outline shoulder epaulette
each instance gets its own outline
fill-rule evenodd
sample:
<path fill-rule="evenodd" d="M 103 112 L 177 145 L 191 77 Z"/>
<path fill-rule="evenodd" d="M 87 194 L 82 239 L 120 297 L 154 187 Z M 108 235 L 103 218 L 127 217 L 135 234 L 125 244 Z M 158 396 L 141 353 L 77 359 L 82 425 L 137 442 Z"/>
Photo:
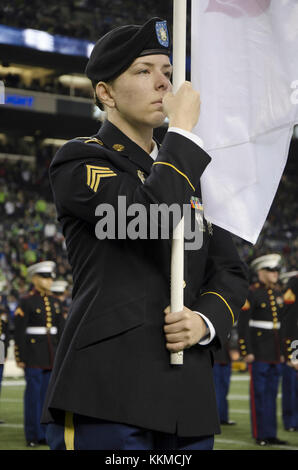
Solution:
<path fill-rule="evenodd" d="M 84 143 L 94 143 L 98 144 L 102 146 L 104 145 L 102 141 L 98 139 L 93 137 L 94 138 L 86 138 L 88 139 L 84 140 Z"/>

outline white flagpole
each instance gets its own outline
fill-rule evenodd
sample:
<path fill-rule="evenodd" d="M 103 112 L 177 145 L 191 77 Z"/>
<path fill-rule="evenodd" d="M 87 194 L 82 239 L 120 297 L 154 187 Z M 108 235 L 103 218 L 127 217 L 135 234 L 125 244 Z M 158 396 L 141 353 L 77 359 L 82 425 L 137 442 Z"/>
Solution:
<path fill-rule="evenodd" d="M 186 54 L 186 34 L 187 12 L 187 0 L 173 0 L 173 88 L 174 94 L 185 80 Z M 171 312 L 182 311 L 184 303 L 183 287 L 184 267 L 184 217 L 174 230 L 172 244 L 171 269 L 171 304 L 170 306 Z M 183 365 L 183 351 L 170 354 L 170 363 L 173 365 Z"/>

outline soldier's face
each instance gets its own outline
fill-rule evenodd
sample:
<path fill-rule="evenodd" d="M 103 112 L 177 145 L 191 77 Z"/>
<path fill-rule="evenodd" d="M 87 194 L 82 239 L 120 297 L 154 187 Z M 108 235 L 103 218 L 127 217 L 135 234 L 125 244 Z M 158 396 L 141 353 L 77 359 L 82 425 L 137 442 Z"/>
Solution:
<path fill-rule="evenodd" d="M 41 291 L 45 291 L 49 292 L 51 288 L 53 281 L 52 277 L 43 277 L 36 275 L 32 277 L 32 282 L 37 290 Z"/>
<path fill-rule="evenodd" d="M 112 109 L 112 113 L 117 114 L 117 118 L 123 120 L 136 127 L 147 126 L 154 128 L 162 125 L 166 116 L 163 110 L 162 100 L 165 94 L 172 89 L 171 78 L 172 68 L 169 59 L 166 55 L 159 54 L 148 56 L 137 58 L 127 70 L 113 81 L 111 87 L 111 93 L 116 107 Z"/>
<path fill-rule="evenodd" d="M 264 269 L 260 269 L 258 273 L 260 281 L 264 283 L 265 284 L 273 284 L 277 283 L 279 276 L 279 272 L 277 271 L 268 271 Z"/>

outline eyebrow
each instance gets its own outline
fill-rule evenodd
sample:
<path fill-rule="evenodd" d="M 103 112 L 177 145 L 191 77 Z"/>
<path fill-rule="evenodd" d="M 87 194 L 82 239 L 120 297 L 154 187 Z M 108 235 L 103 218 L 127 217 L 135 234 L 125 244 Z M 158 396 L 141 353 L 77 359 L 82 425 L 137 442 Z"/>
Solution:
<path fill-rule="evenodd" d="M 139 62 L 134 64 L 134 67 L 141 65 L 145 65 L 151 67 L 155 66 L 156 64 L 149 62 L 145 62 L 141 61 Z M 171 69 L 172 71 L 173 67 L 171 64 L 163 64 L 162 67 L 163 68 Z"/>

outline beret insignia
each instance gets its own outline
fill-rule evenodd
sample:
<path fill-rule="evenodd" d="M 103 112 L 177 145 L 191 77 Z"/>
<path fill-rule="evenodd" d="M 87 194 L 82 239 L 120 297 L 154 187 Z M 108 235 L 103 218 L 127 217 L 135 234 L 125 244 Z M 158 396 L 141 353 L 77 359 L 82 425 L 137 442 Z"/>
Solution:
<path fill-rule="evenodd" d="M 158 42 L 164 47 L 169 47 L 169 36 L 167 28 L 167 22 L 165 21 L 157 21 L 155 26 Z"/>

